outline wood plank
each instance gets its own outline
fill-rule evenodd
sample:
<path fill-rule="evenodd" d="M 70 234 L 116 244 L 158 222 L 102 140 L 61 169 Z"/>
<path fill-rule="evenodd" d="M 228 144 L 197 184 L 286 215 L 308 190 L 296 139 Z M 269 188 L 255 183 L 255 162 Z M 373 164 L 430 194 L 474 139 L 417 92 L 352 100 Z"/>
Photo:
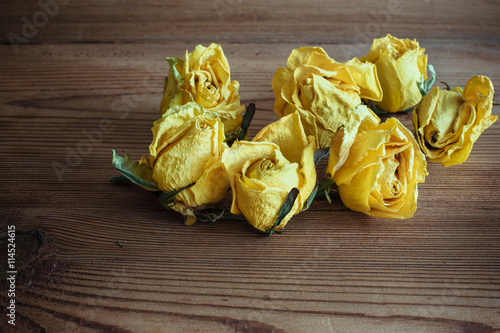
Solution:
<path fill-rule="evenodd" d="M 412 219 L 401 221 L 373 218 L 345 209 L 338 195 L 332 194 L 332 204 L 323 199 L 313 202 L 310 210 L 294 217 L 283 233 L 264 238 L 243 221 L 222 221 L 185 226 L 180 215 L 164 210 L 152 194 L 131 185 L 109 183 L 109 179 L 118 173 L 111 163 L 111 149 L 131 153 L 135 159 L 148 152 L 152 122 L 157 119 L 164 75 L 169 71 L 165 56 L 180 56 L 200 43 L 221 41 L 235 80 L 239 80 L 242 103 L 256 102 L 257 113 L 250 129 L 250 137 L 274 119 L 271 79 L 277 67 L 284 66 L 291 49 L 307 44 L 320 45 L 336 60 L 344 61 L 369 51 L 369 42 L 356 39 L 356 30 L 366 28 L 371 10 L 382 11 L 389 2 L 370 1 L 291 3 L 242 2 L 242 7 L 233 6 L 237 1 L 222 1 L 223 20 L 217 14 L 216 1 L 167 4 L 158 2 L 72 1 L 60 6 L 60 12 L 15 54 L 6 36 L 9 31 L 21 31 L 20 18 L 38 11 L 37 2 L 30 0 L 0 5 L 1 56 L 0 75 L 0 263 L 0 328 L 2 332 L 361 332 L 492 332 L 500 330 L 500 131 L 497 122 L 480 137 L 466 163 L 451 168 L 429 163 L 427 181 L 419 186 L 418 210 Z M 402 1 L 403 13 L 394 16 L 386 29 L 402 36 L 417 37 L 437 70 L 438 80 L 461 86 L 473 75 L 484 74 L 500 87 L 500 27 L 497 19 L 500 8 L 495 1 L 419 2 Z M 16 225 L 16 301 L 17 329 L 7 323 L 7 225 Z M 69 167 L 59 178 L 52 162 Z M 410 114 L 396 116 L 411 129 Z M 69 153 L 81 150 L 81 161 Z M 96 143 L 89 148 L 89 132 Z M 253 9 L 257 21 L 247 14 Z"/>
<path fill-rule="evenodd" d="M 183 3 L 156 1 L 141 2 L 125 1 L 70 0 L 62 1 L 57 14 L 48 18 L 47 23 L 40 26 L 33 38 L 27 38 L 30 43 L 50 42 L 105 43 L 129 43 L 185 41 L 197 43 L 201 42 L 266 43 L 305 43 L 309 44 L 370 42 L 374 38 L 389 32 L 395 35 L 421 39 L 428 38 L 439 40 L 471 40 L 493 43 L 499 43 L 499 24 L 500 7 L 496 1 L 456 1 L 448 0 L 438 1 L 368 0 L 338 1 L 333 3 L 327 0 L 310 2 L 294 1 L 253 1 L 231 0 L 195 1 Z M 29 23 L 35 22 L 34 16 L 43 11 L 36 0 L 16 1 L 16 5 L 4 4 L 0 15 L 3 30 L 0 36 L 2 42 L 8 43 L 7 33 L 11 32 L 23 36 L 24 16 Z M 39 22 L 43 22 L 40 15 Z"/>

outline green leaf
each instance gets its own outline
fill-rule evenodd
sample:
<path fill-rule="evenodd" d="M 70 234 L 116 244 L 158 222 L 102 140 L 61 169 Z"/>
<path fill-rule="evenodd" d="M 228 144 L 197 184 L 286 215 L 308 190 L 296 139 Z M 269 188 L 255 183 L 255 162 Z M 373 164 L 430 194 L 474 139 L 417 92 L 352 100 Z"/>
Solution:
<path fill-rule="evenodd" d="M 254 103 L 250 103 L 247 108 L 243 116 L 243 118 L 241 126 L 241 130 L 239 134 L 238 140 L 244 140 L 245 137 L 252 120 L 255 113 L 255 105 Z"/>
<path fill-rule="evenodd" d="M 329 194 L 335 184 L 335 182 L 327 173 L 327 176 L 319 182 L 317 186 L 317 190 L 315 198 L 319 198 L 326 197 L 326 198 L 330 204 L 331 200 Z"/>
<path fill-rule="evenodd" d="M 316 167 L 317 167 L 320 161 L 325 157 L 329 156 L 330 151 L 330 147 L 326 147 L 328 148 L 319 149 L 315 151 L 314 156 L 314 163 Z"/>
<path fill-rule="evenodd" d="M 117 175 L 119 176 L 115 176 L 110 179 L 111 182 L 119 184 L 134 184 L 128 178 L 123 175 Z"/>
<path fill-rule="evenodd" d="M 308 210 L 314 199 L 316 198 L 317 192 L 319 188 L 319 184 L 318 182 L 316 186 L 314 189 L 311 193 L 307 200 L 306 200 L 302 209 L 300 212 L 304 212 L 304 211 Z"/>
<path fill-rule="evenodd" d="M 420 92 L 422 96 L 422 97 L 426 95 L 427 93 L 427 92 L 420 83 L 420 82 L 417 81 L 417 84 Z M 422 75 L 422 79 L 423 81 L 423 77 Z"/>
<path fill-rule="evenodd" d="M 436 73 L 434 69 L 433 65 L 429 64 L 427 67 L 430 73 L 431 73 L 430 78 L 427 78 L 429 79 L 425 81 L 425 88 L 427 92 L 430 91 L 430 90 L 435 82 L 436 78 Z"/>
<path fill-rule="evenodd" d="M 162 206 L 167 209 L 171 209 L 174 203 L 174 198 L 177 194 L 190 187 L 194 185 L 197 182 L 194 182 L 186 186 L 180 188 L 171 192 L 163 192 L 159 195 L 158 199 Z"/>
<path fill-rule="evenodd" d="M 279 226 L 282 220 L 286 217 L 293 207 L 299 193 L 299 190 L 296 188 L 292 188 L 292 189 L 288 194 L 278 214 L 278 216 L 274 224 L 270 229 L 266 230 L 266 233 L 269 237 L 275 230 L 275 228 Z"/>
<path fill-rule="evenodd" d="M 425 96 L 430 90 L 435 82 L 436 78 L 436 73 L 434 69 L 433 65 L 430 64 L 426 66 L 430 73 L 430 77 L 426 80 L 424 82 L 424 76 L 422 75 L 420 81 L 417 81 L 417 85 L 419 89 L 422 96 Z"/>
<path fill-rule="evenodd" d="M 130 155 L 125 152 L 124 157 L 119 156 L 113 149 L 112 151 L 112 162 L 115 167 L 128 179 L 134 183 L 150 191 L 159 191 L 158 187 L 153 183 L 154 181 L 152 178 L 152 169 L 145 164 L 140 164 L 136 160 L 135 162 L 130 160 Z"/>
<path fill-rule="evenodd" d="M 255 113 L 255 105 L 254 103 L 250 103 L 247 108 L 243 116 L 242 122 L 240 126 L 234 131 L 225 135 L 225 142 L 230 146 L 237 140 L 244 140 L 251 122 Z"/>

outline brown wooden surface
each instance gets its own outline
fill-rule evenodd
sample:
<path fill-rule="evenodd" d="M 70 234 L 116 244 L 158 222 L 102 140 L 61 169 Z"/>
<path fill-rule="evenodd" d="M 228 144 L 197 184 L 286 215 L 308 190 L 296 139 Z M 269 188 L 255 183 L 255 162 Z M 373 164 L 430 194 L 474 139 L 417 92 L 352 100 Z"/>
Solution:
<path fill-rule="evenodd" d="M 22 36 L 24 23 L 42 10 L 37 0 L 4 2 L 0 6 L 0 108 L 0 241 L 1 249 L 0 332 L 461 332 L 492 332 L 500 329 L 500 123 L 496 123 L 479 138 L 466 164 L 448 168 L 429 163 L 426 183 L 419 186 L 418 209 L 413 218 L 405 221 L 376 219 L 346 209 L 335 194 L 331 204 L 323 200 L 315 201 L 309 211 L 294 217 L 283 234 L 263 237 L 242 221 L 225 221 L 185 227 L 179 214 L 164 210 L 152 195 L 137 187 L 109 183 L 109 179 L 118 174 L 111 163 L 111 149 L 131 153 L 135 159 L 147 153 L 153 120 L 157 119 L 163 78 L 169 70 L 165 56 L 183 56 L 186 49 L 192 50 L 197 44 L 221 43 L 229 60 L 233 79 L 240 81 L 242 103 L 256 102 L 257 113 L 250 129 L 251 136 L 274 119 L 271 80 L 277 67 L 284 66 L 291 49 L 305 45 L 321 45 L 336 61 L 366 54 L 372 38 L 390 33 L 401 38 L 417 38 L 425 49 L 441 81 L 462 86 L 472 75 L 487 75 L 500 88 L 500 3 L 496 1 L 321 1 L 305 2 L 225 0 L 180 2 L 158 1 L 67 1 L 26 43 L 13 48 L 7 36 L 10 32 Z M 15 224 L 17 232 L 16 327 L 7 324 L 6 227 Z M 88 133 L 102 130 L 93 146 L 85 146 Z M 59 180 L 53 166 L 54 162 L 68 167 Z M 78 149 L 87 152 L 79 160 L 67 156 Z M 411 129 L 410 115 L 397 115 Z M 100 125 L 111 125 L 104 133 Z"/>

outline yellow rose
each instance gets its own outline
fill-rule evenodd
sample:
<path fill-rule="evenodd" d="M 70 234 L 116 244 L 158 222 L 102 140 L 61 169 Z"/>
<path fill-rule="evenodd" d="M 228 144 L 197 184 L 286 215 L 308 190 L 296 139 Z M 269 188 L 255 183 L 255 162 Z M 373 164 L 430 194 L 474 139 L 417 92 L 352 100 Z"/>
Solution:
<path fill-rule="evenodd" d="M 170 66 L 169 74 L 165 84 L 163 97 L 161 103 L 161 114 L 165 113 L 171 106 L 184 104 L 193 101 L 201 105 L 208 111 L 216 112 L 224 123 L 225 133 L 229 133 L 237 130 L 241 123 L 244 106 L 240 105 L 239 82 L 230 80 L 230 68 L 227 60 L 220 45 L 213 43 L 208 47 L 198 45 L 192 53 L 186 52 L 185 59 L 173 58 L 166 58 Z"/>
<path fill-rule="evenodd" d="M 354 142 L 348 149 L 348 156 L 343 164 L 338 164 L 339 156 L 342 152 L 343 134 L 342 129 L 337 132 L 332 143 L 327 171 L 335 181 L 338 187 L 339 194 L 344 204 L 350 209 L 362 212 L 373 217 L 392 218 L 410 218 L 417 208 L 417 183 L 423 182 L 427 174 L 425 157 L 420 150 L 411 132 L 406 128 L 395 118 L 390 118 L 385 123 L 372 127 L 367 127 L 359 131 Z"/>
<path fill-rule="evenodd" d="M 293 113 L 263 128 L 252 141 L 236 141 L 231 148 L 225 150 L 222 157 L 222 162 L 228 174 L 233 196 L 231 208 L 231 214 L 243 214 L 252 226 L 261 231 L 269 231 L 277 220 L 278 214 L 289 192 L 296 187 L 299 191 L 298 196 L 291 210 L 276 228 L 281 230 L 295 213 L 297 215 L 316 186 L 316 174 L 314 162 L 315 140 L 314 136 L 306 136 L 298 113 Z"/>
<path fill-rule="evenodd" d="M 492 82 L 485 76 L 475 76 L 468 81 L 463 90 L 458 87 L 450 91 L 434 87 L 422 100 L 420 104 L 415 107 L 413 114 L 413 121 L 419 143 L 424 152 L 432 162 L 439 162 L 446 166 L 456 165 L 465 162 L 469 155 L 474 143 L 485 129 L 492 125 L 499 117 L 491 115 L 494 90 Z"/>
<path fill-rule="evenodd" d="M 147 164 L 152 170 L 152 177 L 159 189 L 164 192 L 171 192 L 195 183 L 192 186 L 182 191 L 175 196 L 173 209 L 188 217 L 186 224 L 192 224 L 196 219 L 192 211 L 202 205 L 216 203 L 222 199 L 229 189 L 229 183 L 221 162 L 222 152 L 226 146 L 224 142 L 224 126 L 216 114 L 205 111 L 202 106 L 193 102 L 180 106 L 175 106 L 176 110 L 171 110 L 163 115 L 161 119 L 157 120 L 152 128 L 153 134 L 153 140 L 149 148 L 150 152 L 149 158 L 143 157 L 140 164 Z"/>
<path fill-rule="evenodd" d="M 281 117 L 296 111 L 300 112 L 305 122 L 304 126 L 308 134 L 313 132 L 305 119 L 308 113 L 314 115 L 318 133 L 319 148 L 329 147 L 334 134 L 340 126 L 349 126 L 351 119 L 350 111 L 360 105 L 363 98 L 382 100 L 382 92 L 374 65 L 370 63 L 362 63 L 356 58 L 343 64 L 331 59 L 321 47 L 302 47 L 292 51 L 288 59 L 286 68 L 278 68 L 273 78 L 272 84 L 275 96 L 274 110 Z"/>
<path fill-rule="evenodd" d="M 426 79 L 427 55 L 424 54 L 425 49 L 419 47 L 419 43 L 415 40 L 403 39 L 399 39 L 388 34 L 386 37 L 374 40 L 368 55 L 360 60 L 367 61 L 376 65 L 378 76 L 383 92 L 383 99 L 378 102 L 374 100 L 376 106 L 388 112 L 395 112 L 402 111 L 415 106 L 422 98 L 417 82 L 421 82 L 422 76 Z"/>

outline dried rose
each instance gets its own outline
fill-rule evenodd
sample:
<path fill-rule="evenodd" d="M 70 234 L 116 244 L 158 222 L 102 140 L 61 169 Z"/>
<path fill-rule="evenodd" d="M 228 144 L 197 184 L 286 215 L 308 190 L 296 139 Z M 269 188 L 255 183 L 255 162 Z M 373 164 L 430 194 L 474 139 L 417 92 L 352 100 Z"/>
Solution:
<path fill-rule="evenodd" d="M 420 150 L 411 132 L 395 118 L 390 118 L 384 123 L 374 126 L 365 126 L 358 132 L 354 141 L 350 147 L 343 146 L 344 131 L 342 129 L 337 132 L 332 143 L 327 171 L 335 181 L 338 187 L 339 194 L 344 204 L 350 209 L 361 212 L 374 217 L 391 218 L 398 218 L 402 219 L 411 217 L 416 210 L 418 193 L 417 184 L 423 182 L 427 174 L 425 157 Z M 339 163 L 339 156 L 345 153 L 346 148 L 349 154 L 343 163 Z"/>
<path fill-rule="evenodd" d="M 236 80 L 231 82 L 229 64 L 220 45 L 213 43 L 207 47 L 198 45 L 192 53 L 186 52 L 184 61 L 178 58 L 166 58 L 170 66 L 169 74 L 165 83 L 164 92 L 161 104 L 161 114 L 165 113 L 172 106 L 185 104 L 193 101 L 201 105 L 208 111 L 215 112 L 222 120 L 226 133 L 237 131 L 241 123 L 244 106 L 240 105 L 239 84 Z"/>
<path fill-rule="evenodd" d="M 376 107 L 392 113 L 405 110 L 414 107 L 422 98 L 418 83 L 427 78 L 426 70 L 427 64 L 427 55 L 424 54 L 425 49 L 421 48 L 416 40 L 400 39 L 394 37 L 389 34 L 387 36 L 373 41 L 371 48 L 367 56 L 360 59 L 363 61 L 367 61 L 376 65 L 378 76 L 383 92 L 383 99 L 374 103 Z"/>
<path fill-rule="evenodd" d="M 456 165 L 465 162 L 469 155 L 474 143 L 484 131 L 496 121 L 498 117 L 491 115 L 494 90 L 493 84 L 487 76 L 475 76 L 468 81 L 463 90 L 458 87 L 452 90 L 440 90 L 436 86 L 423 98 L 420 104 L 415 107 L 413 115 L 413 121 L 419 143 L 423 151 L 432 162 L 439 162 L 446 166 Z"/>
<path fill-rule="evenodd" d="M 276 229 L 282 229 L 294 214 L 298 214 L 316 185 L 316 172 L 314 162 L 315 140 L 314 136 L 306 136 L 298 113 L 293 113 L 263 128 L 252 141 L 236 141 L 231 148 L 225 150 L 222 157 L 222 162 L 227 171 L 233 194 L 231 213 L 236 214 L 243 214 L 251 225 L 262 231 L 268 231 L 272 228 L 278 218 L 278 214 L 290 191 L 294 188 L 300 190 L 293 206 L 287 215 L 277 224 Z"/>
<path fill-rule="evenodd" d="M 299 110 L 304 120 L 312 115 L 317 129 L 319 148 L 329 147 L 334 134 L 340 126 L 350 127 L 352 119 L 350 111 L 362 103 L 362 98 L 368 98 L 374 100 L 382 100 L 382 94 L 375 67 L 372 63 L 362 63 L 356 58 L 344 63 L 339 63 L 329 57 L 321 47 L 302 47 L 292 51 L 288 59 L 286 68 L 278 68 L 273 78 L 272 84 L 275 95 L 275 112 L 281 117 Z M 312 133 L 313 129 L 308 126 L 309 121 L 303 121 L 307 133 Z"/>

